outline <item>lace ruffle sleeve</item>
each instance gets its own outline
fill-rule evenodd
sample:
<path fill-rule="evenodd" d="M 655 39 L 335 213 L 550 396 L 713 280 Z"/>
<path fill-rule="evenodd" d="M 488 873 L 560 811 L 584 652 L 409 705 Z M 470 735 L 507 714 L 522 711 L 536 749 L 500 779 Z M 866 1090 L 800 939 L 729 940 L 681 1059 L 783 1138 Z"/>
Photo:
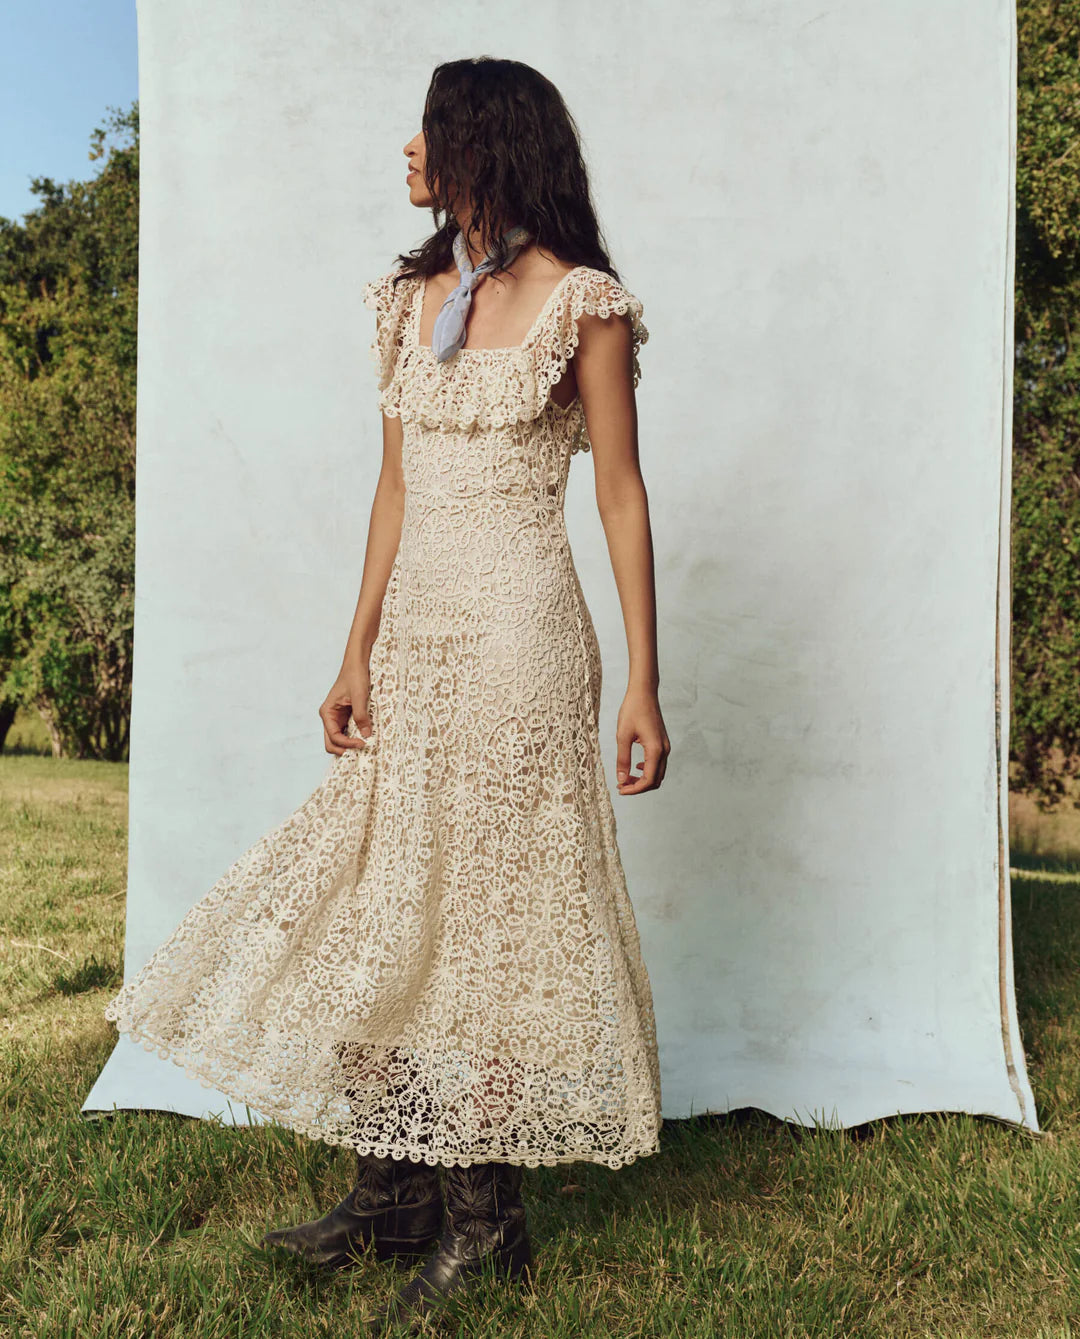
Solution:
<path fill-rule="evenodd" d="M 614 314 L 628 316 L 631 326 L 633 383 L 636 389 L 641 377 L 639 350 L 650 336 L 643 319 L 643 304 L 637 297 L 607 273 L 590 267 L 581 267 L 574 271 L 557 295 L 554 306 L 538 335 L 536 353 L 537 381 L 537 398 L 541 404 L 546 401 L 552 387 L 560 381 L 580 342 L 579 320 L 582 315 L 591 314 L 606 318 Z M 589 451 L 590 445 L 583 417 L 572 447 L 574 451 Z"/>
<path fill-rule="evenodd" d="M 403 344 L 406 331 L 405 315 L 412 286 L 407 278 L 395 283 L 395 276 L 401 273 L 400 268 L 396 268 L 375 279 L 364 284 L 363 291 L 364 306 L 376 312 L 376 332 L 370 347 L 371 358 L 376 367 L 379 391 L 383 393 L 391 383 Z"/>

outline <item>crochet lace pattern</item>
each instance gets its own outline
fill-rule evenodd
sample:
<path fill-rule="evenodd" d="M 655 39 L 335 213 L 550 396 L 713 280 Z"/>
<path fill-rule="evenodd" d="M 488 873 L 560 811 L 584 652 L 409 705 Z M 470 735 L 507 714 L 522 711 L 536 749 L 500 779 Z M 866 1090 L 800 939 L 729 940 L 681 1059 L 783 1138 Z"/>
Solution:
<path fill-rule="evenodd" d="M 633 334 L 634 385 L 639 379 L 638 348 L 648 337 L 639 300 L 603 271 L 578 265 L 557 283 L 521 346 L 460 351 L 442 365 L 418 339 L 423 280 L 390 272 L 364 286 L 364 303 L 377 313 L 372 353 L 383 412 L 402 419 L 406 510 L 370 659 L 372 736 L 367 746 L 333 758 L 321 784 L 293 813 L 236 860 L 105 1009 L 105 1018 L 191 1076 L 301 1134 L 366 1153 L 451 1165 L 497 1160 L 533 1167 L 582 1160 L 618 1167 L 658 1150 L 662 1118 L 653 1002 L 619 852 L 598 732 L 602 672 L 598 643 L 570 550 L 562 507 L 571 456 L 590 447 L 580 397 L 563 409 L 547 398 L 576 351 L 581 314 L 628 316 Z"/>

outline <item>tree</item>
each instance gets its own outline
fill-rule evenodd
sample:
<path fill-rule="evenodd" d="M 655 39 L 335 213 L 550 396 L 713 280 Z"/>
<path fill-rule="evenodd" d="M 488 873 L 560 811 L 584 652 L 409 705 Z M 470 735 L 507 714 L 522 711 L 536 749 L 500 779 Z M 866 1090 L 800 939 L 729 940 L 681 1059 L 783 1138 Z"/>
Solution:
<path fill-rule="evenodd" d="M 1080 307 L 1080 0 L 1029 2 L 1018 6 L 1018 106 L 1012 548 L 1012 679 L 1011 758 L 1016 764 L 1013 785 L 1033 792 L 1045 810 L 1059 804 L 1080 768 L 1080 354 L 1071 335 Z"/>
<path fill-rule="evenodd" d="M 137 347 L 138 172 L 138 104 L 125 113 L 115 110 L 91 138 L 91 159 L 103 161 L 95 179 L 60 186 L 48 178 L 35 179 L 31 188 L 42 203 L 20 223 L 0 218 L 0 700 L 35 706 L 48 725 L 55 753 L 118 759 L 126 756 L 130 707 L 134 577 L 135 403 Z"/>

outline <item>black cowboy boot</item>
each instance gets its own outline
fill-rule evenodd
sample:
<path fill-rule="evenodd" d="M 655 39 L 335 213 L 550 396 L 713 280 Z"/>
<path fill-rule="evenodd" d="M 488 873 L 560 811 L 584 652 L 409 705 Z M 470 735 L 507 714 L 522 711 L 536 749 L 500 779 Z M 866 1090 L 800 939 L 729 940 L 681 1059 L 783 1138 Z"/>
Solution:
<path fill-rule="evenodd" d="M 469 1286 L 483 1273 L 490 1270 L 516 1281 L 531 1281 L 533 1259 L 521 1194 L 523 1167 L 491 1161 L 466 1167 L 447 1167 L 445 1175 L 446 1203 L 445 1220 L 436 1249 L 416 1276 L 407 1283 L 369 1325 L 369 1336 L 383 1335 L 389 1326 L 401 1320 L 415 1321 L 446 1296 Z"/>
<path fill-rule="evenodd" d="M 396 1255 L 411 1257 L 423 1255 L 439 1232 L 444 1214 L 438 1167 L 422 1162 L 357 1154 L 357 1182 L 338 1205 L 321 1218 L 290 1228 L 271 1231 L 261 1239 L 261 1246 L 282 1248 L 320 1268 L 339 1269 L 357 1263 L 356 1257 L 370 1240 L 380 1260 Z"/>

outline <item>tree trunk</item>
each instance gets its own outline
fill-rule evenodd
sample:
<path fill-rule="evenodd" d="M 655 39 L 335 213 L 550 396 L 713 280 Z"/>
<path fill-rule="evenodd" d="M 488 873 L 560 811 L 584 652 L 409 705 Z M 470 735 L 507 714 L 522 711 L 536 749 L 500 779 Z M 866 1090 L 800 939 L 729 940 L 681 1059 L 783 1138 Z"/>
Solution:
<path fill-rule="evenodd" d="M 0 754 L 4 749 L 6 738 L 14 722 L 17 712 L 17 704 L 9 701 L 0 702 Z"/>
<path fill-rule="evenodd" d="M 52 711 L 47 703 L 38 702 L 38 711 L 46 727 L 50 737 L 53 758 L 59 758 L 64 756 L 63 742 L 61 734 Z"/>

